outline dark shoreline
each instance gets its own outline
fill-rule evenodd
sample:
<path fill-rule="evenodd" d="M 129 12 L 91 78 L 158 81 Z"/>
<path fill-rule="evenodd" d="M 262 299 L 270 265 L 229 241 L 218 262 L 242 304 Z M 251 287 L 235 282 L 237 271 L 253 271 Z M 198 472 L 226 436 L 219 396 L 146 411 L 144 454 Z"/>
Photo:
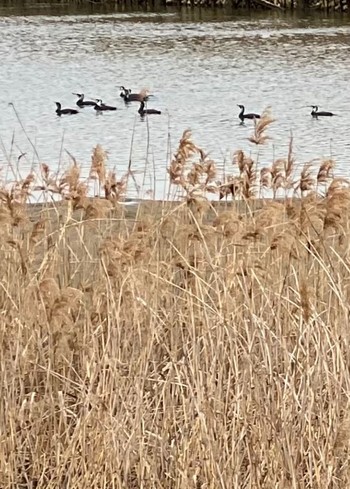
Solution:
<path fill-rule="evenodd" d="M 15 15 L 23 16 L 44 15 L 86 15 L 126 13 L 140 14 L 149 13 L 159 14 L 170 13 L 179 14 L 182 20 L 198 21 L 213 20 L 225 20 L 224 17 L 248 15 L 270 12 L 292 15 L 296 14 L 311 15 L 317 12 L 329 15 L 349 13 L 348 3 L 340 0 L 229 0 L 218 2 L 211 0 L 176 0 L 139 0 L 135 1 L 127 0 L 69 0 L 53 2 L 30 0 L 0 0 L 0 16 Z"/>

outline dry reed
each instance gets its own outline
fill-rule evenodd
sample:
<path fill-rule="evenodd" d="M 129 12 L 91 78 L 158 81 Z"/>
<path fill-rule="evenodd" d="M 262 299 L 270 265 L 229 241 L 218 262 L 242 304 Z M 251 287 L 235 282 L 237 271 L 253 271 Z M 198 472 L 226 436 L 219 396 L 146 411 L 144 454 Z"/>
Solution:
<path fill-rule="evenodd" d="M 55 179 L 47 166 L 42 166 L 41 183 L 30 177 L 0 189 L 1 316 L 0 331 L 0 488 L 46 488 L 186 489 L 209 488 L 350 488 L 349 445 L 349 340 L 350 258 L 350 194 L 348 181 L 332 178 L 333 163 L 323 161 L 317 174 L 307 164 L 297 178 L 291 145 L 287 159 L 273 163 L 257 176 L 256 163 L 242 152 L 235 153 L 233 175 L 218 183 L 215 162 L 192 142 L 190 131 L 185 131 L 169 169 L 170 181 L 184 192 L 185 203 L 141 204 L 122 213 L 116 204 L 125 196 L 127 180 L 108 173 L 102 148 L 94 150 L 91 176 L 97 178 L 105 192 L 104 198 L 90 199 L 78 165 L 74 160 L 66 172 Z M 208 192 L 244 198 L 233 204 L 214 202 L 202 208 L 201 220 L 194 211 L 193 201 L 205 200 Z M 61 203 L 34 207 L 27 204 L 34 189 L 63 198 Z M 301 198 L 267 199 L 252 199 L 263 189 L 290 189 Z"/>

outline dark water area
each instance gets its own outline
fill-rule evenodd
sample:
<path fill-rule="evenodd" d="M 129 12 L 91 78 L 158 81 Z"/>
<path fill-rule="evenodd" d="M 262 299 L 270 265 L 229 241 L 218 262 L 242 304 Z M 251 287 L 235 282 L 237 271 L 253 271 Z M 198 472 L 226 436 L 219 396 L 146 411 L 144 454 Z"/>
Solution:
<path fill-rule="evenodd" d="M 53 170 L 66 166 L 70 160 L 68 152 L 82 165 L 84 175 L 88 174 L 92 149 L 98 143 L 108 152 L 110 169 L 116 168 L 119 175 L 126 171 L 130 160 L 140 188 L 138 196 L 153 195 L 160 199 L 166 194 L 167 166 L 184 129 L 191 128 L 195 142 L 206 150 L 216 162 L 221 173 L 232 173 L 232 156 L 235 150 L 242 149 L 258 160 L 259 167 L 270 165 L 274 159 L 286 156 L 291 135 L 293 135 L 295 157 L 298 165 L 317 158 L 335 158 L 339 175 L 350 177 L 350 100 L 349 89 L 350 17 L 337 15 L 327 16 L 305 13 L 284 14 L 279 12 L 234 12 L 229 9 L 160 9 L 156 11 L 122 9 L 113 5 L 66 6 L 52 5 L 0 8 L 0 139 L 0 154 L 1 178 L 9 177 L 8 161 L 16 161 L 20 154 L 27 153 L 20 161 L 21 172 L 26 173 L 31 166 L 38 168 L 40 162 L 46 162 Z M 253 123 L 240 124 L 237 104 L 244 104 L 248 111 L 261 112 L 269 105 L 276 120 L 269 130 L 270 140 L 266 146 L 256 148 L 247 139 L 252 133 Z M 76 116 L 56 117 L 54 101 L 60 101 L 64 107 L 75 107 L 76 99 L 71 92 L 80 92 L 118 107 L 116 112 L 97 115 L 93 109 L 85 108 Z M 119 85 L 124 85 L 136 91 L 147 87 L 154 96 L 147 105 L 163 112 L 142 122 L 137 112 L 138 104 L 125 105 L 119 95 Z M 314 104 L 336 113 L 337 117 L 314 120 L 310 115 L 311 109 L 304 106 Z M 17 114 L 9 104 L 14 103 Z"/>

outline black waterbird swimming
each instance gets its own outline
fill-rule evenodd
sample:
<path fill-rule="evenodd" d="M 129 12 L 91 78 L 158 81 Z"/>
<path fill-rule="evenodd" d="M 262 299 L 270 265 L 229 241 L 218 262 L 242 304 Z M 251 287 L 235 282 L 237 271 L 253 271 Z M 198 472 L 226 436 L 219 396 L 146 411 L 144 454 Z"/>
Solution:
<path fill-rule="evenodd" d="M 94 104 L 94 109 L 97 111 L 114 111 L 118 109 L 115 107 L 104 104 L 101 99 L 97 99 L 95 105 Z"/>
<path fill-rule="evenodd" d="M 333 112 L 323 111 L 318 112 L 318 106 L 312 105 L 314 106 L 309 106 L 313 109 L 311 113 L 312 117 L 314 117 L 316 118 L 320 116 L 327 117 L 335 116 L 337 114 L 331 113 Z"/>
<path fill-rule="evenodd" d="M 63 109 L 61 107 L 61 103 L 57 102 L 55 102 L 56 104 L 56 113 L 58 116 L 65 115 L 69 115 L 78 114 L 79 112 L 78 110 L 69 108 Z"/>
<path fill-rule="evenodd" d="M 253 113 L 249 113 L 245 114 L 245 107 L 242 105 L 238 105 L 238 106 L 241 110 L 238 116 L 243 123 L 244 119 L 260 119 L 260 115 L 258 114 Z"/>
<path fill-rule="evenodd" d="M 72 94 L 75 95 L 79 98 L 78 99 L 76 103 L 79 107 L 91 106 L 95 106 L 96 102 L 94 101 L 85 101 L 84 98 L 84 94 L 74 93 Z"/>
<path fill-rule="evenodd" d="M 141 101 L 140 106 L 138 110 L 138 112 L 142 118 L 143 117 L 146 115 L 157 114 L 161 114 L 161 111 L 154 109 L 145 109 L 145 105 L 144 101 Z"/>
<path fill-rule="evenodd" d="M 127 95 L 129 93 L 129 89 L 127 89 L 123 86 L 120 86 L 121 94 L 120 92 L 120 97 L 124 99 Z M 130 91 L 131 93 L 131 90 Z"/>
<path fill-rule="evenodd" d="M 127 89 L 123 86 L 122 85 L 119 89 L 123 91 L 120 93 L 120 97 L 122 97 L 126 103 L 134 101 L 136 101 L 140 102 L 148 100 L 149 96 L 145 90 L 144 90 L 139 93 L 131 93 L 131 89 Z"/>

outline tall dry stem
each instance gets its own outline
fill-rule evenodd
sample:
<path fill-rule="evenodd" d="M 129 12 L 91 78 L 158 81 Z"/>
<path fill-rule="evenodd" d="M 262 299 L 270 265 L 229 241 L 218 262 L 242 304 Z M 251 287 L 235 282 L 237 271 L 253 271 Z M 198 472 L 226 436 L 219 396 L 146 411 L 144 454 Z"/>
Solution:
<path fill-rule="evenodd" d="M 262 145 L 266 143 L 270 138 L 265 132 L 269 127 L 275 120 L 272 116 L 269 108 L 266 108 L 262 114 L 260 119 L 254 119 L 254 131 L 252 135 L 247 139 L 251 142 L 257 145 Z"/>
<path fill-rule="evenodd" d="M 99 143 L 93 150 L 91 161 L 91 166 L 90 171 L 89 178 L 96 180 L 98 180 L 100 189 L 105 184 L 106 178 L 106 166 L 107 154 L 106 152 Z"/>

